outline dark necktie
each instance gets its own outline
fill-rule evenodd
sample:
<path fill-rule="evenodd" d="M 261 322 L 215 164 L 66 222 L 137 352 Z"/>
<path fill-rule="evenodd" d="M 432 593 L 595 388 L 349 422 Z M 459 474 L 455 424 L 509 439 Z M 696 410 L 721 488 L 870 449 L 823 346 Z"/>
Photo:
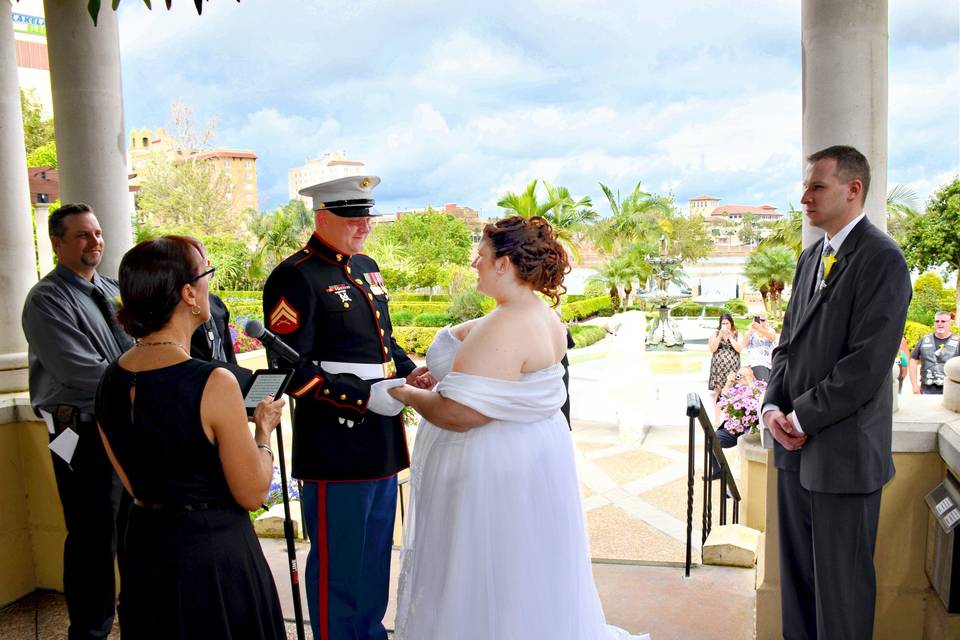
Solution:
<path fill-rule="evenodd" d="M 114 308 L 113 304 L 99 288 L 94 285 L 91 295 L 92 299 L 103 316 L 116 342 L 118 348 L 121 353 L 125 351 L 132 346 L 133 342 L 131 338 L 121 329 L 116 319 Z"/>

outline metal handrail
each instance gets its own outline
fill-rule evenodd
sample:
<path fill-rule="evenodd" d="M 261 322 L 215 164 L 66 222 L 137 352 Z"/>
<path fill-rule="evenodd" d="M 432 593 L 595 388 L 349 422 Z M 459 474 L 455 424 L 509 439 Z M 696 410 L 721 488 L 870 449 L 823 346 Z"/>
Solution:
<path fill-rule="evenodd" d="M 692 561 L 693 508 L 694 494 L 696 424 L 698 421 L 705 437 L 704 458 L 702 529 L 701 550 L 712 527 L 713 512 L 712 487 L 712 478 L 713 460 L 715 459 L 721 468 L 720 481 L 721 498 L 719 519 L 722 526 L 727 523 L 727 497 L 733 499 L 732 522 L 737 525 L 739 518 L 739 505 L 741 498 L 737 485 L 716 435 L 716 432 L 697 394 L 691 392 L 687 397 L 686 415 L 689 419 L 688 448 L 687 507 L 685 576 L 689 578 Z"/>

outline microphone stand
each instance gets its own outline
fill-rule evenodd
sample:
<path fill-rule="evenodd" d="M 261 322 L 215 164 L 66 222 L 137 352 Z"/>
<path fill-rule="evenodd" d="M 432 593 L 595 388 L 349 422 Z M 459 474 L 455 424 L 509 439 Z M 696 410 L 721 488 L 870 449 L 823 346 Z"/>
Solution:
<path fill-rule="evenodd" d="M 290 500 L 289 500 L 282 430 L 282 426 L 276 429 L 278 455 L 284 513 L 283 529 L 286 541 L 296 628 L 298 640 L 305 640 L 304 620 L 300 595 L 299 575 L 294 536 L 293 523 L 290 513 Z M 267 352 L 269 369 L 277 369 L 277 356 L 268 347 Z M 292 421 L 294 416 L 294 407 L 291 400 L 290 411 Z"/>

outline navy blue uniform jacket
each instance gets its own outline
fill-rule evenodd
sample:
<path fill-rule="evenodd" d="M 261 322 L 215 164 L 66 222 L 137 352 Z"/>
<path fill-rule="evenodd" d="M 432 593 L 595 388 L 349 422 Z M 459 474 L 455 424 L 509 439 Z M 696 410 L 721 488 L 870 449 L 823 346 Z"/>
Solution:
<path fill-rule="evenodd" d="M 370 480 L 388 477 L 409 466 L 409 456 L 401 416 L 388 417 L 367 410 L 371 385 L 395 369 L 397 376 L 407 376 L 416 366 L 393 339 L 386 292 L 376 262 L 366 255 L 340 253 L 313 234 L 305 248 L 285 260 L 270 274 L 263 291 L 265 325 L 302 356 L 287 392 L 296 400 L 291 475 L 302 480 Z M 385 365 L 388 370 L 381 378 L 367 380 L 350 373 L 328 373 L 319 364 L 324 361 Z"/>

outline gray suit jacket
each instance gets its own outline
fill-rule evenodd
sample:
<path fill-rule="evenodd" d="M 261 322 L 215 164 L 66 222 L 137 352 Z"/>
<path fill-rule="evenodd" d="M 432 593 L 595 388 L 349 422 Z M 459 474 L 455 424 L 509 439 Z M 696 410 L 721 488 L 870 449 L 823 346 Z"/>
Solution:
<path fill-rule="evenodd" d="M 801 427 L 809 438 L 799 451 L 791 452 L 775 444 L 775 466 L 799 472 L 801 485 L 808 490 L 829 493 L 869 493 L 881 488 L 894 474 L 891 446 L 892 434 L 892 366 L 899 347 L 912 290 L 904 255 L 894 241 L 864 218 L 851 230 L 841 247 L 823 290 L 814 292 L 823 240 L 807 248 L 800 256 L 780 342 L 773 355 L 773 367 L 764 402 L 778 405 L 785 414 L 795 411 Z"/>

